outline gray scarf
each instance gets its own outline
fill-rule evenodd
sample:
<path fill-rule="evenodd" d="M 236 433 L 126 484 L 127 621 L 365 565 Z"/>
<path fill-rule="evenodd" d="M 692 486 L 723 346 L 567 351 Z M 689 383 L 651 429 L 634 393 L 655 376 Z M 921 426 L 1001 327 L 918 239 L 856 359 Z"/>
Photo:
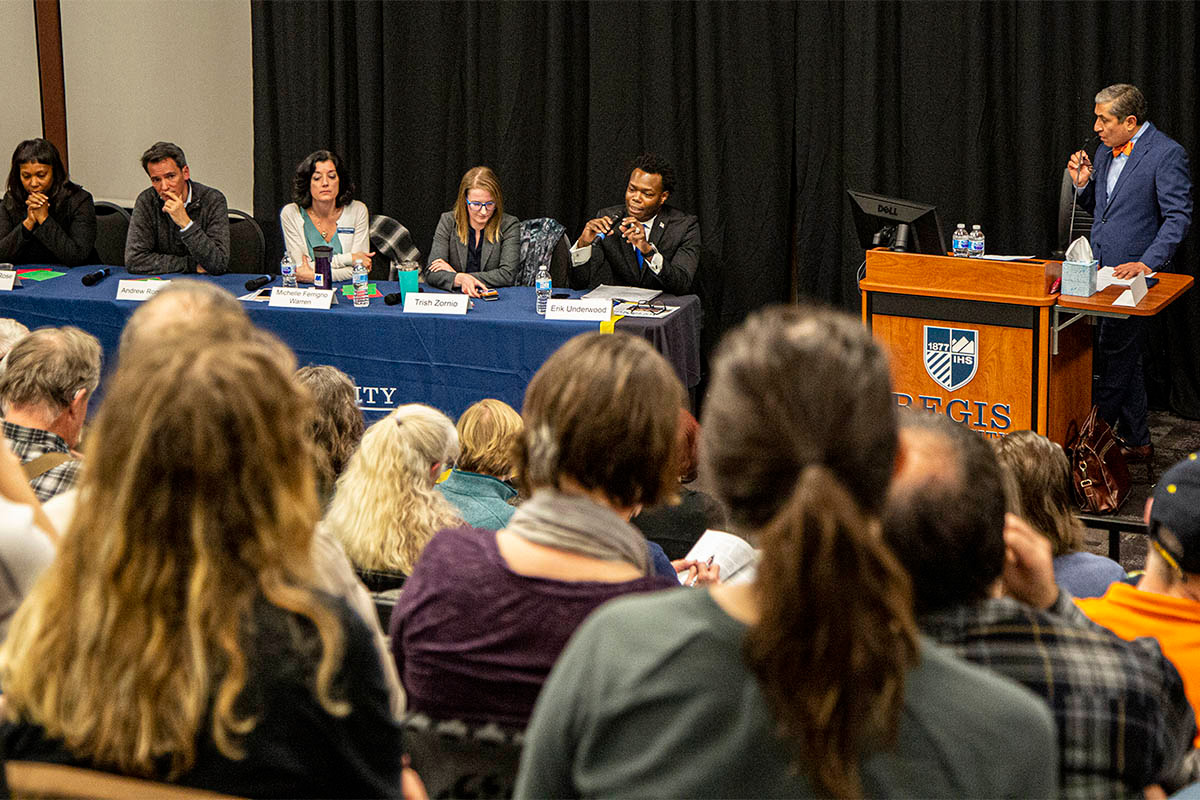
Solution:
<path fill-rule="evenodd" d="M 568 495 L 551 488 L 539 488 L 530 499 L 518 507 L 505 530 L 534 543 L 599 559 L 628 562 L 649 575 L 650 563 L 646 541 L 640 531 L 609 509 L 584 496 Z"/>

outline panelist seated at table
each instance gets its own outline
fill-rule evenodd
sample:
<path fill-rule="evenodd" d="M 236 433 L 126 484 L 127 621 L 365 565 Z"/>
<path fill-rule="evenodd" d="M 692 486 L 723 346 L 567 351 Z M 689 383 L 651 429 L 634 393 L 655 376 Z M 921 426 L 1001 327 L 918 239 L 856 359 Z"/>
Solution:
<path fill-rule="evenodd" d="M 227 200 L 220 191 L 191 180 L 189 167 L 183 152 L 175 143 L 159 141 L 142 154 L 141 163 L 151 182 L 151 187 L 143 191 L 136 200 L 126 240 L 125 261 L 128 272 L 138 274 L 193 273 L 223 274 L 228 271 L 230 250 Z"/>
<path fill-rule="evenodd" d="M 586 225 L 571 251 L 570 282 L 572 289 L 591 289 L 603 284 L 652 288 L 676 295 L 689 294 L 698 265 L 701 245 L 699 224 L 697 218 L 665 204 L 674 188 L 674 171 L 668 162 L 654 154 L 642 154 L 632 163 L 623 206 L 614 206 L 602 209 Z"/>
<path fill-rule="evenodd" d="M 485 289 L 512 286 L 520 261 L 520 223 L 515 217 L 504 213 L 502 192 L 498 178 L 489 167 L 478 166 L 469 170 L 461 179 L 454 209 L 441 214 L 431 247 L 426 281 L 430 286 L 446 290 L 458 289 L 472 297 L 479 297 Z"/>
<path fill-rule="evenodd" d="M 100 259 L 95 249 L 96 217 L 92 195 L 70 179 L 57 148 L 47 140 L 38 138 L 22 141 L 14 151 L 5 195 L 0 205 L 0 262 L 16 264 L 49 264 L 71 266 L 97 263 Z"/>
<path fill-rule="evenodd" d="M 354 200 L 355 187 L 340 157 L 330 150 L 316 150 L 298 164 L 292 182 L 293 201 L 280 210 L 280 220 L 286 249 L 297 267 L 297 277 L 300 282 L 312 283 L 315 275 L 313 247 L 328 246 L 333 252 L 331 261 L 332 281 L 351 280 L 355 260 L 360 258 L 369 270 L 374 252 L 370 251 L 368 209 L 363 202 Z"/>

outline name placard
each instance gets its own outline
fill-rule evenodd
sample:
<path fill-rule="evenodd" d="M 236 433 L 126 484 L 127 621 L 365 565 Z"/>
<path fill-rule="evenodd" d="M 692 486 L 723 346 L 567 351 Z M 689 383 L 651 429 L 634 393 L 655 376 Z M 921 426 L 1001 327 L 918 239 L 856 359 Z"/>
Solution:
<path fill-rule="evenodd" d="M 323 309 L 329 309 L 331 305 L 333 290 L 273 287 L 268 305 L 272 307 Z"/>
<path fill-rule="evenodd" d="M 116 300 L 144 301 L 150 298 L 171 284 L 171 280 L 143 280 L 123 279 L 119 281 Z"/>
<path fill-rule="evenodd" d="M 16 284 L 17 273 L 14 271 L 4 270 L 0 272 L 0 291 L 11 291 Z"/>
<path fill-rule="evenodd" d="M 545 318 L 549 320 L 597 321 L 607 321 L 611 318 L 612 304 L 608 298 L 598 300 L 582 299 L 549 299 Z"/>
<path fill-rule="evenodd" d="M 424 294 L 411 291 L 405 294 L 403 309 L 405 313 L 442 314 L 454 315 L 466 315 L 468 308 L 469 296 L 461 294 Z"/>

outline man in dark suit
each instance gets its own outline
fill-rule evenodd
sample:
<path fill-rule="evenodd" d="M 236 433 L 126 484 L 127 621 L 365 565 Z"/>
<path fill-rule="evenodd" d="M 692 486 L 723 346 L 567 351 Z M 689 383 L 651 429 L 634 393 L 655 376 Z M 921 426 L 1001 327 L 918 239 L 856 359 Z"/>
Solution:
<path fill-rule="evenodd" d="M 1129 278 L 1167 268 L 1176 249 L 1188 231 L 1192 212 L 1191 183 L 1187 156 L 1183 148 L 1146 120 L 1147 104 L 1142 92 L 1130 84 L 1115 84 L 1096 94 L 1094 129 L 1102 142 L 1093 165 L 1084 150 L 1073 154 L 1067 164 L 1082 206 L 1094 214 L 1091 244 L 1101 266 L 1112 266 L 1117 278 Z M 1142 320 L 1136 316 L 1123 319 L 1101 319 L 1098 348 L 1098 380 L 1094 388 L 1094 399 L 1104 419 L 1118 428 L 1128 460 L 1149 460 L 1153 453 L 1147 422 L 1147 402 L 1142 369 Z"/>
<path fill-rule="evenodd" d="M 666 161 L 652 154 L 645 154 L 634 160 L 625 194 L 625 205 L 602 209 L 585 227 L 571 251 L 570 283 L 573 288 L 594 288 L 601 284 L 631 286 L 658 289 L 677 296 L 689 293 L 699 260 L 700 235 L 697 217 L 664 205 L 674 188 L 674 171 Z"/>

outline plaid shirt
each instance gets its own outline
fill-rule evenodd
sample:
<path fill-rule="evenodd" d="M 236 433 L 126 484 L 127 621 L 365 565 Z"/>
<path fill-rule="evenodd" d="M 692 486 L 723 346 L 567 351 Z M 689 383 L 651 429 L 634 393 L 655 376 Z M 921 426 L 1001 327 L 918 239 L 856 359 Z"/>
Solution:
<path fill-rule="evenodd" d="M 10 448 L 23 464 L 32 461 L 47 452 L 69 453 L 70 449 L 64 440 L 56 434 L 40 429 L 22 426 L 3 420 L 3 434 Z M 79 459 L 70 459 L 30 481 L 38 499 L 43 502 L 74 487 L 77 483 L 82 464 Z"/>
<path fill-rule="evenodd" d="M 927 634 L 969 661 L 992 669 L 1022 684 L 1046 700 L 1055 716 L 1060 746 L 1060 798 L 1139 796 L 1145 786 L 1161 781 L 1171 785 L 1187 779 L 1184 759 L 1196 733 L 1196 722 L 1177 670 L 1162 654 L 1158 644 L 1149 638 L 1126 642 L 1088 620 L 1076 606 L 1065 590 L 1048 613 L 1039 611 L 1007 597 L 921 616 L 918 623 Z"/>

